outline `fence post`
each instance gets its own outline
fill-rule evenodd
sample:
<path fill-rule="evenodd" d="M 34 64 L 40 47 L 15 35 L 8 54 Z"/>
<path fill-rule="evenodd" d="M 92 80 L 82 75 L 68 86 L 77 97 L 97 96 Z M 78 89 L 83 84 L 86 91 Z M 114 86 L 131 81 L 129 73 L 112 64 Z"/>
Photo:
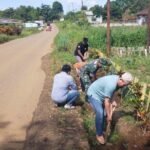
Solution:
<path fill-rule="evenodd" d="M 144 52 L 144 53 L 147 58 L 148 54 L 147 49 L 145 49 Z"/>
<path fill-rule="evenodd" d="M 150 104 L 150 91 L 149 91 L 147 104 L 146 108 L 146 112 L 148 112 Z"/>
<path fill-rule="evenodd" d="M 145 83 L 143 83 L 143 87 L 141 91 L 142 93 L 142 95 L 140 99 L 142 100 L 140 101 L 144 101 L 146 93 L 147 88 L 147 84 Z"/>

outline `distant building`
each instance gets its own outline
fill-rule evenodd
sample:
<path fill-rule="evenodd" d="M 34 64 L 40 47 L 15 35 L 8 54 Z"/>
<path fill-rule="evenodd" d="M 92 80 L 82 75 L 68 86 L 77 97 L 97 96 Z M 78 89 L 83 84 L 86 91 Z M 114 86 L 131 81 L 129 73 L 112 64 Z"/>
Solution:
<path fill-rule="evenodd" d="M 94 16 L 93 12 L 91 11 L 85 11 L 85 14 L 89 23 L 94 24 L 100 24 L 104 21 L 103 20 L 102 16 L 98 17 Z"/>
<path fill-rule="evenodd" d="M 60 21 L 63 22 L 64 20 L 64 18 L 60 18 Z"/>
<path fill-rule="evenodd" d="M 137 13 L 137 23 L 140 25 L 145 24 L 147 20 L 148 14 L 148 9 L 145 9 Z"/>
<path fill-rule="evenodd" d="M 44 26 L 44 21 L 42 20 L 36 20 L 32 22 L 25 22 L 24 25 L 25 28 L 38 28 L 36 27 L 43 28 Z"/>
<path fill-rule="evenodd" d="M 97 24 L 101 24 L 103 21 L 103 19 L 101 15 L 100 17 L 96 17 L 96 22 Z"/>
<path fill-rule="evenodd" d="M 89 23 L 93 23 L 93 20 L 94 16 L 92 11 L 85 11 L 85 14 Z"/>
<path fill-rule="evenodd" d="M 0 18 L 0 24 L 22 24 L 22 21 L 15 19 L 4 18 Z"/>
<path fill-rule="evenodd" d="M 38 27 L 44 27 L 44 21 L 42 20 L 35 20 L 34 23 L 38 24 Z"/>
<path fill-rule="evenodd" d="M 24 22 L 24 27 L 27 28 L 35 28 L 39 27 L 37 23 L 29 22 L 25 23 Z"/>

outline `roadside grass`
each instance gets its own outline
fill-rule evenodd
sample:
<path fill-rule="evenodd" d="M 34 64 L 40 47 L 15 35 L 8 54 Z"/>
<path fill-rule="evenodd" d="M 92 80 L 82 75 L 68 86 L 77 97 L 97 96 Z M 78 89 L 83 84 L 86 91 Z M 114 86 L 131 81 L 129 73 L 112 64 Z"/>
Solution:
<path fill-rule="evenodd" d="M 57 37 L 55 41 L 56 46 L 58 50 L 65 50 L 72 51 L 74 50 L 77 43 L 83 40 L 81 39 L 86 36 L 89 38 L 89 45 L 91 48 L 95 48 L 100 49 L 104 52 L 106 51 L 106 28 L 104 27 L 94 27 L 86 25 L 80 26 L 74 23 L 68 22 L 61 22 L 63 23 L 59 23 L 58 25 L 61 31 Z M 132 47 L 145 46 L 147 39 L 147 34 L 146 27 L 144 26 L 140 27 L 115 27 L 111 28 L 111 46 L 114 47 Z"/>
<path fill-rule="evenodd" d="M 111 132 L 111 137 L 110 135 L 109 140 L 110 142 L 115 144 L 116 143 L 120 140 L 120 136 L 119 135 L 115 130 L 112 134 Z"/>
<path fill-rule="evenodd" d="M 115 57 L 115 56 L 111 58 L 112 60 L 121 66 L 122 70 L 125 70 L 131 72 L 132 74 L 140 79 L 140 81 L 148 83 L 150 83 L 150 57 L 141 56 L 135 55 L 137 56 L 120 57 Z"/>
<path fill-rule="evenodd" d="M 25 37 L 36 33 L 41 32 L 36 28 L 31 28 L 25 29 L 25 27 L 22 31 L 22 32 L 19 36 L 15 35 L 12 35 L 0 34 L 0 44 L 13 40 L 19 38 Z"/>
<path fill-rule="evenodd" d="M 4 43 L 17 38 L 17 36 L 11 36 L 4 34 L 0 34 L 0 44 L 3 43 Z"/>
<path fill-rule="evenodd" d="M 42 32 L 37 29 L 39 28 L 23 28 L 22 32 L 20 36 L 23 37 L 31 35 L 39 32 Z"/>

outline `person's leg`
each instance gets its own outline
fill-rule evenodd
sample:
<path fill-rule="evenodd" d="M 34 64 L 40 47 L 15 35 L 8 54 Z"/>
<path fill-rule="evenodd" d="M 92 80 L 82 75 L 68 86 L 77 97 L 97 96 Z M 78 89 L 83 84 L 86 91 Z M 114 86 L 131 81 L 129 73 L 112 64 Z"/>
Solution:
<path fill-rule="evenodd" d="M 79 96 L 79 92 L 76 90 L 72 90 L 70 91 L 69 92 L 66 100 L 66 104 L 71 105 L 73 105 Z"/>
<path fill-rule="evenodd" d="M 91 84 L 91 79 L 90 81 L 89 75 L 85 74 L 84 73 L 81 77 L 81 82 L 82 80 L 81 84 L 84 88 L 83 92 L 84 90 L 86 93 L 88 89 Z"/>
<path fill-rule="evenodd" d="M 88 97 L 89 101 L 91 104 L 94 110 L 96 115 L 95 120 L 96 129 L 96 133 L 98 136 L 102 136 L 103 135 L 103 131 L 104 119 L 104 110 L 102 104 L 102 103 L 97 100 L 93 99 L 95 98 L 89 97 L 89 99 Z"/>
<path fill-rule="evenodd" d="M 66 103 L 66 101 L 62 102 L 58 102 L 54 101 L 55 105 L 58 107 L 64 106 Z"/>
<path fill-rule="evenodd" d="M 77 62 L 82 62 L 82 61 L 81 57 L 77 56 L 76 57 Z"/>

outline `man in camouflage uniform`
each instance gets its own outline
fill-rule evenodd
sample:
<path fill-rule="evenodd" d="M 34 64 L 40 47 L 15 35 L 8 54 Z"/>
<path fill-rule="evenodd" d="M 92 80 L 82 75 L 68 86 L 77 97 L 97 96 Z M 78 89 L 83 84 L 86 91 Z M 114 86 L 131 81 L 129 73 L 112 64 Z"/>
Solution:
<path fill-rule="evenodd" d="M 87 91 L 88 87 L 90 86 L 92 82 L 96 80 L 96 72 L 99 71 L 97 70 L 101 68 L 102 69 L 107 66 L 111 65 L 111 62 L 108 60 L 104 58 L 98 58 L 100 59 L 96 59 L 92 61 L 91 61 L 81 68 L 80 75 L 80 79 L 82 91 L 88 92 Z"/>

